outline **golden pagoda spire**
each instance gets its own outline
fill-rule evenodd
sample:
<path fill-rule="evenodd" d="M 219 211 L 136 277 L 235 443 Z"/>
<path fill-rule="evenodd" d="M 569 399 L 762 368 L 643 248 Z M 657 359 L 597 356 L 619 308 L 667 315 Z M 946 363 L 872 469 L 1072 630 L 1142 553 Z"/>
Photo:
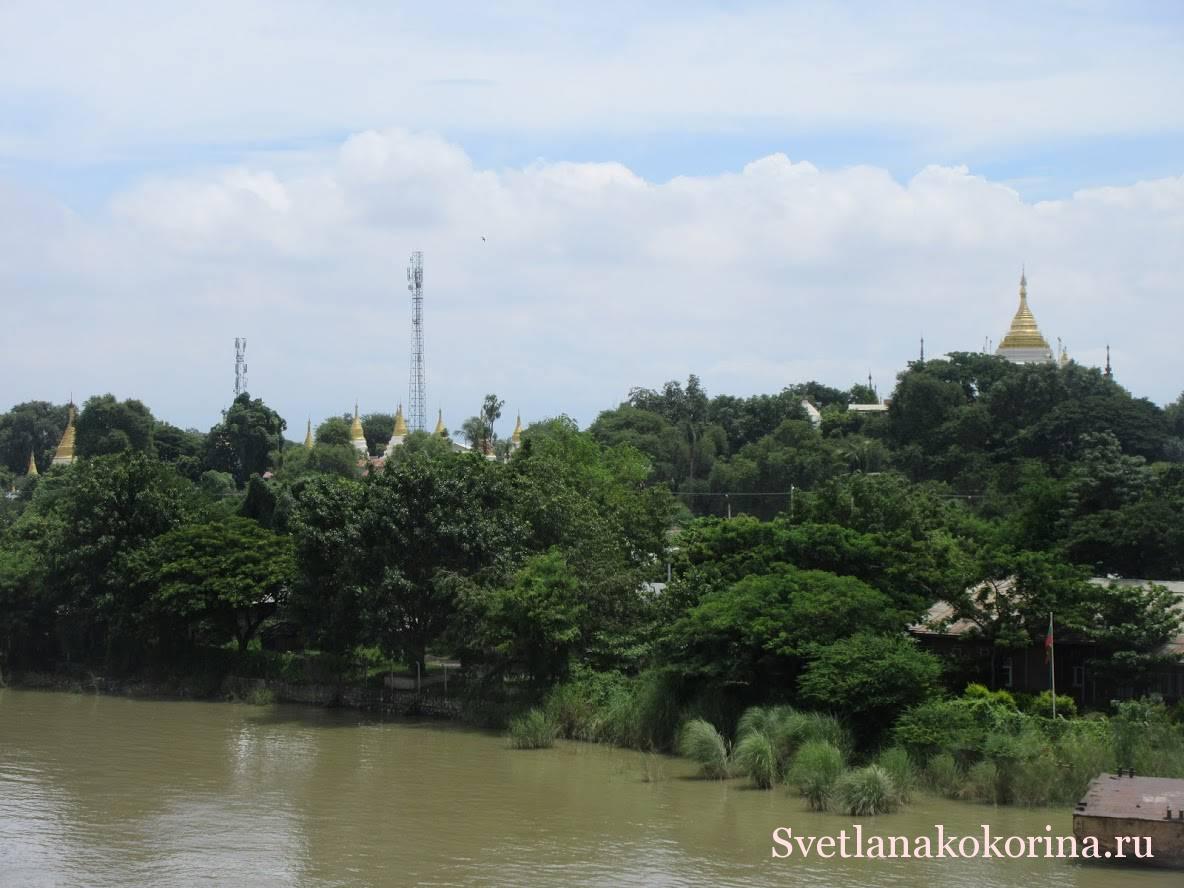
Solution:
<path fill-rule="evenodd" d="M 75 460 L 75 408 L 71 400 L 68 406 L 68 421 L 52 460 L 52 465 L 71 465 Z"/>
<path fill-rule="evenodd" d="M 354 448 L 363 454 L 367 452 L 368 448 L 360 418 L 357 401 L 355 401 L 355 410 L 350 432 L 351 443 Z"/>
<path fill-rule="evenodd" d="M 1019 290 L 1020 302 L 1007 334 L 998 346 L 997 354 L 1003 354 L 1005 350 L 1017 349 L 1030 350 L 1035 349 L 1048 354 L 1046 360 L 1051 360 L 1051 350 L 1048 343 L 1040 332 L 1035 319 L 1028 305 L 1026 285 L 1026 275 L 1022 270 Z"/>
<path fill-rule="evenodd" d="M 446 431 L 442 418 L 442 408 L 438 412 L 438 419 L 435 427 L 434 434 L 438 436 L 444 436 Z"/>
<path fill-rule="evenodd" d="M 312 449 L 314 445 L 314 440 L 311 425 L 311 419 L 309 416 L 307 423 L 306 437 L 304 441 L 304 447 L 307 449 Z"/>
<path fill-rule="evenodd" d="M 520 411 L 517 416 L 515 428 L 512 433 L 511 440 L 514 445 L 519 445 L 521 441 L 522 427 L 520 413 Z"/>
<path fill-rule="evenodd" d="M 27 473 L 28 477 L 35 477 L 39 474 L 35 460 L 33 451 L 31 450 L 28 464 Z"/>
<path fill-rule="evenodd" d="M 404 417 L 402 404 L 399 404 L 394 420 L 393 436 L 399 438 L 404 438 L 408 433 L 408 428 Z"/>

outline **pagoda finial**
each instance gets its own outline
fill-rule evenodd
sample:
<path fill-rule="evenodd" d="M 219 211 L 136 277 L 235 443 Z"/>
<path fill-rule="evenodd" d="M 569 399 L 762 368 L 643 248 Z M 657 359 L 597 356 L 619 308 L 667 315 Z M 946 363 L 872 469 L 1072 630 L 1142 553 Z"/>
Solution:
<path fill-rule="evenodd" d="M 35 477 L 39 474 L 35 460 L 33 450 L 31 450 L 27 470 L 27 475 L 30 477 Z"/>
<path fill-rule="evenodd" d="M 307 449 L 312 449 L 314 445 L 314 441 L 311 424 L 311 416 L 307 420 L 306 437 L 304 441 L 304 447 Z"/>
<path fill-rule="evenodd" d="M 516 419 L 516 424 L 511 436 L 511 440 L 514 445 L 518 445 L 521 440 L 522 430 L 521 417 L 519 412 Z"/>
<path fill-rule="evenodd" d="M 434 434 L 441 437 L 445 436 L 446 429 L 442 419 L 442 408 L 438 410 L 438 419 L 434 430 Z"/>
<path fill-rule="evenodd" d="M 402 404 L 400 403 L 397 409 L 396 414 L 394 419 L 393 436 L 400 439 L 405 437 L 408 433 L 408 428 L 404 417 Z"/>

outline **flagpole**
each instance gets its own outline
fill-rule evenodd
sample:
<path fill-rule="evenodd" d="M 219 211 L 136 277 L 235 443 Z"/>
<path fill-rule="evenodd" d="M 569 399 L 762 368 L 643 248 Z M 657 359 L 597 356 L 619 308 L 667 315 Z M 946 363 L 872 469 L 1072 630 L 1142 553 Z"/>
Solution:
<path fill-rule="evenodd" d="M 1053 615 L 1050 611 L 1049 639 L 1050 639 L 1049 652 L 1051 694 L 1052 708 L 1052 718 L 1056 719 L 1056 697 L 1055 674 L 1055 640 L 1053 637 Z"/>

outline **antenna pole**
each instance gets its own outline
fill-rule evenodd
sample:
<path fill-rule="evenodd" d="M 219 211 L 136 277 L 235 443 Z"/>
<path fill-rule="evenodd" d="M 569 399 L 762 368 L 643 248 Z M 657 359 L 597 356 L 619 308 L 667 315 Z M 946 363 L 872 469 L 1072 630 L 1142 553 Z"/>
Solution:
<path fill-rule="evenodd" d="M 423 257 L 422 251 L 413 251 L 410 257 L 410 263 L 407 270 L 408 289 L 411 294 L 412 322 L 412 352 L 410 362 L 408 427 L 410 431 L 426 431 L 426 377 L 423 326 Z"/>
<path fill-rule="evenodd" d="M 247 374 L 246 353 L 247 339 L 235 337 L 235 385 L 234 392 L 236 398 L 247 391 Z"/>

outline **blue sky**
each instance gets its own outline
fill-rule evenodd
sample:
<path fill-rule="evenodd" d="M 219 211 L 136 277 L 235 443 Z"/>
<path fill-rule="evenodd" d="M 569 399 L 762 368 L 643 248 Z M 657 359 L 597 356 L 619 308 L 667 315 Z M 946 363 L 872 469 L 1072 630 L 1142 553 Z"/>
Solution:
<path fill-rule="evenodd" d="M 117 1 L 101 6 L 50 2 L 0 8 L 0 293 L 20 322 L 4 330 L 0 400 L 61 399 L 70 391 L 141 397 L 170 420 L 206 428 L 224 403 L 233 336 L 251 339 L 254 388 L 297 425 L 352 406 L 388 411 L 406 396 L 406 313 L 398 282 L 410 250 L 426 251 L 431 399 L 459 424 L 492 385 L 528 419 L 565 412 L 586 423 L 629 389 L 699 372 L 710 391 L 761 392 L 812 377 L 843 387 L 872 373 L 887 389 L 923 332 L 934 351 L 973 348 L 1005 332 L 1020 264 L 1028 263 L 1033 308 L 1048 337 L 1062 336 L 1077 360 L 1098 363 L 1109 341 L 1126 385 L 1162 403 L 1180 393 L 1177 350 L 1184 220 L 1184 7 L 1174 3 L 814 4 L 727 3 L 439 4 L 215 2 L 196 9 Z M 73 342 L 65 363 L 30 346 L 49 336 Z"/>

